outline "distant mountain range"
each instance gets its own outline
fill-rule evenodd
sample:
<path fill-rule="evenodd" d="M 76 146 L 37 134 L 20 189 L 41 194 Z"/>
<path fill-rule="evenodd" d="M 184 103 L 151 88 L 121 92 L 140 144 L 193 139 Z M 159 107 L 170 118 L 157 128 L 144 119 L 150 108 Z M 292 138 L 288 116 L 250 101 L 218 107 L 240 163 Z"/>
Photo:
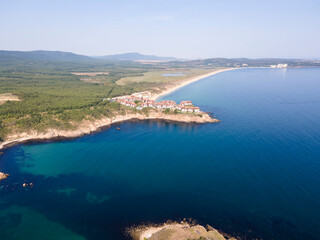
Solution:
<path fill-rule="evenodd" d="M 153 55 L 144 55 L 136 52 L 132 52 L 130 53 L 126 53 L 120 54 L 108 55 L 99 57 L 95 57 L 99 59 L 114 60 L 118 60 L 135 61 L 139 61 L 137 60 L 144 61 L 171 61 L 178 60 L 177 58 L 171 57 L 161 57 Z"/>
<path fill-rule="evenodd" d="M 91 57 L 83 55 L 75 54 L 70 52 L 54 51 L 46 51 L 42 50 L 34 51 L 10 51 L 0 50 L 0 67 L 6 67 L 11 66 L 14 70 L 14 66 L 20 65 L 21 66 L 36 66 L 46 67 L 55 65 L 60 67 L 65 65 L 74 66 L 84 65 L 94 67 L 98 66 L 114 64 L 118 62 L 122 64 L 137 64 L 132 61 L 164 61 L 158 64 L 167 64 L 171 66 L 190 67 L 209 67 L 207 66 L 216 67 L 269 67 L 270 65 L 282 63 L 283 64 L 288 64 L 289 67 L 306 66 L 320 66 L 320 60 L 293 59 L 263 58 L 259 59 L 237 58 L 216 58 L 182 61 L 179 59 L 172 57 L 162 57 L 151 55 L 144 55 L 136 52 L 95 57 Z"/>
<path fill-rule="evenodd" d="M 140 60 L 151 61 L 168 61 L 177 60 L 176 58 L 170 57 L 162 57 L 151 55 L 145 55 L 138 53 L 128 53 L 111 55 L 96 57 L 91 57 L 83 55 L 75 54 L 70 52 L 54 51 L 36 50 L 38 51 L 10 51 L 0 50 L 0 62 L 7 62 L 5 63 L 13 62 L 18 63 L 38 61 L 55 62 L 91 62 L 104 60 L 111 61 L 136 61 Z"/>
<path fill-rule="evenodd" d="M 61 62 L 86 62 L 95 60 L 95 59 L 87 56 L 75 54 L 74 53 L 58 51 L 46 51 L 42 50 L 34 51 L 8 51 L 0 50 L 0 62 L 11 62 L 40 61 Z"/>

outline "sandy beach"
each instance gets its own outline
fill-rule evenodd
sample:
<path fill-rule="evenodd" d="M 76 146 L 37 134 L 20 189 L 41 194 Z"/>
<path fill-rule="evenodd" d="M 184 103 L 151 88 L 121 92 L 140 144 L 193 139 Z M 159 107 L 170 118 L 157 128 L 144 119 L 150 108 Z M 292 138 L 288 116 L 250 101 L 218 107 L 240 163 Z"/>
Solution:
<path fill-rule="evenodd" d="M 219 120 L 212 118 L 207 114 L 201 117 L 179 116 L 180 117 L 158 113 L 156 114 L 152 114 L 147 117 L 140 114 L 131 114 L 124 116 L 117 116 L 110 119 L 110 118 L 99 119 L 95 121 L 88 123 L 81 124 L 77 129 L 72 131 L 68 131 L 53 129 L 48 129 L 44 132 L 40 133 L 36 131 L 32 131 L 27 133 L 20 133 L 11 135 L 8 140 L 0 143 L 0 150 L 7 147 L 20 143 L 36 140 L 45 140 L 59 138 L 73 138 L 89 134 L 96 131 L 100 128 L 119 122 L 126 121 L 133 119 L 148 120 L 146 119 L 163 120 L 189 123 L 194 122 L 198 123 L 213 122 L 219 122 Z M 215 74 L 234 69 L 229 67 L 228 69 L 224 69 L 216 70 L 206 74 L 191 78 L 183 80 L 179 83 L 166 89 L 166 90 L 152 96 L 151 99 L 155 100 L 161 96 L 165 95 L 176 90 L 193 82 L 200 80 L 204 78 Z M 0 172 L 0 180 L 6 179 L 7 175 L 5 174 Z"/>
<path fill-rule="evenodd" d="M 223 72 L 235 69 L 237 68 L 225 68 L 227 69 L 223 69 L 215 70 L 206 74 L 205 74 L 198 76 L 179 81 L 180 82 L 175 85 L 171 86 L 167 89 L 157 94 L 154 94 L 151 98 L 152 100 L 156 100 L 160 97 L 168 94 L 175 91 L 180 88 L 189 84 L 197 81 L 210 76 Z"/>
<path fill-rule="evenodd" d="M 72 138 L 77 137 L 97 131 L 99 128 L 107 126 L 118 122 L 125 121 L 133 119 L 153 119 L 174 121 L 181 122 L 195 122 L 199 123 L 210 122 L 218 122 L 217 118 L 210 121 L 211 118 L 207 115 L 203 116 L 203 119 L 189 118 L 183 118 L 178 119 L 175 117 L 170 117 L 170 115 L 156 116 L 152 116 L 146 117 L 139 114 L 131 114 L 124 116 L 117 116 L 111 119 L 109 118 L 99 119 L 95 121 L 88 123 L 82 124 L 75 130 L 71 131 L 67 131 L 52 129 L 47 129 L 45 132 L 41 133 L 34 131 L 27 133 L 13 134 L 13 136 L 10 136 L 8 140 L 4 142 L 0 142 L 0 150 L 5 147 L 13 145 L 18 143 L 25 142 L 32 140 L 51 139 L 62 137 L 63 138 Z M 236 68 L 227 68 L 225 69 L 217 69 L 209 73 L 179 81 L 179 83 L 172 85 L 165 90 L 157 94 L 152 95 L 151 99 L 155 100 L 180 88 L 189 84 L 210 76 L 226 71 L 232 70 Z"/>

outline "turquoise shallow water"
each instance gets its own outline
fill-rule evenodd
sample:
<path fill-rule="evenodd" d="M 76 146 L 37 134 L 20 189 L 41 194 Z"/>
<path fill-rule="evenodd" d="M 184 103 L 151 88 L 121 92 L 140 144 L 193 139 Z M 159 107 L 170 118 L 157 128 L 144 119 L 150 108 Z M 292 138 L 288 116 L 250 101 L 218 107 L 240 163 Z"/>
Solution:
<path fill-rule="evenodd" d="M 184 87 L 164 98 L 177 101 L 189 99 L 206 111 L 213 112 L 222 122 L 218 124 L 181 124 L 147 121 L 135 121 L 118 124 L 95 134 L 72 140 L 49 143 L 21 144 L 5 150 L 0 157 L 0 170 L 11 174 L 10 178 L 0 182 L 0 239 L 126 239 L 124 232 L 126 227 L 147 222 L 161 222 L 171 219 L 192 218 L 203 224 L 209 224 L 222 231 L 249 239 L 254 238 L 287 240 L 318 239 L 320 230 L 320 68 L 303 68 L 298 69 L 243 69 L 220 73 Z M 23 182 L 34 182 L 34 187 L 22 188 Z"/>

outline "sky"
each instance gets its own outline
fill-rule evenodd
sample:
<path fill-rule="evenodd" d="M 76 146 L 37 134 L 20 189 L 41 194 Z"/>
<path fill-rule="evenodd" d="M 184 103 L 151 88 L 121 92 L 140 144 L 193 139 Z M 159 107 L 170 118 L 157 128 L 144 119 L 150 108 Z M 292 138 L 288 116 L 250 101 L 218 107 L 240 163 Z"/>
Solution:
<path fill-rule="evenodd" d="M 266 57 L 297 58 L 320 58 L 320 0 L 189 0 L 73 0 L 0 0 L 0 49 L 28 51 L 35 50 L 50 50 L 65 51 L 92 56 L 98 56 L 129 52 L 139 52 L 144 54 L 191 59 L 221 57 L 237 57 L 260 58 Z"/>

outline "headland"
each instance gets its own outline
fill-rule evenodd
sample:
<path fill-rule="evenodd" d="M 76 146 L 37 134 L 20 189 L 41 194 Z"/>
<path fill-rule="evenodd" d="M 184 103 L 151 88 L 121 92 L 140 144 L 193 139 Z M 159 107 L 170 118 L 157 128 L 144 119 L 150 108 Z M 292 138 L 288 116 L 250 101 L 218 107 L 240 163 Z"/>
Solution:
<path fill-rule="evenodd" d="M 54 139 L 59 138 L 73 138 L 82 136 L 96 131 L 103 127 L 110 125 L 114 123 L 136 119 L 142 120 L 146 120 L 150 119 L 164 121 L 170 121 L 186 123 L 214 123 L 219 122 L 219 120 L 211 117 L 208 113 L 202 112 L 198 107 L 183 106 L 187 109 L 178 109 L 183 111 L 179 114 L 171 114 L 165 113 L 160 110 L 166 108 L 160 104 L 160 106 L 153 106 L 158 110 L 152 110 L 146 113 L 139 111 L 134 112 L 134 113 L 118 114 L 112 117 L 108 117 L 92 120 L 85 120 L 76 126 L 74 130 L 47 129 L 41 132 L 34 130 L 9 134 L 3 142 L 0 142 L 0 150 L 6 147 L 23 142 Z M 235 68 L 223 69 L 215 70 L 209 73 L 195 77 L 183 80 L 168 86 L 164 90 L 159 93 L 151 93 L 150 100 L 154 102 L 158 98 L 189 84 L 215 74 L 233 69 Z"/>
<path fill-rule="evenodd" d="M 144 239 L 153 240 L 158 240 L 162 239 L 171 240 L 180 240 L 197 239 L 220 240 L 227 240 L 224 236 L 215 229 L 208 225 L 205 227 L 197 224 L 193 224 L 186 222 L 175 222 L 171 223 L 167 223 L 160 225 L 153 225 L 141 226 L 133 228 L 128 231 L 130 236 L 135 240 L 146 240 Z M 234 238 L 227 238 L 231 240 L 234 240 Z"/>
<path fill-rule="evenodd" d="M 24 142 L 35 141 L 42 141 L 63 138 L 75 138 L 98 131 L 101 128 L 111 125 L 115 123 L 137 119 L 140 120 L 152 120 L 167 121 L 185 123 L 216 123 L 220 120 L 211 117 L 208 113 L 202 112 L 198 107 L 194 107 L 190 101 L 185 101 L 185 105 L 182 104 L 178 105 L 171 105 L 173 101 L 162 101 L 159 103 L 155 103 L 155 100 L 161 96 L 165 95 L 191 83 L 212 75 L 225 71 L 232 70 L 232 68 L 228 69 L 216 70 L 206 74 L 191 78 L 169 86 L 163 92 L 150 94 L 148 102 L 142 102 L 142 104 L 146 104 L 146 107 L 151 107 L 147 105 L 152 101 L 152 109 L 149 109 L 147 112 L 137 111 L 124 114 L 117 114 L 112 117 L 108 117 L 92 120 L 84 120 L 79 124 L 77 124 L 73 130 L 66 130 L 50 128 L 43 131 L 32 130 L 23 132 L 18 132 L 7 135 L 5 141 L 0 142 L 0 150 L 7 147 Z M 119 101 L 123 105 L 133 108 L 134 101 L 129 104 L 124 103 L 121 97 L 115 101 Z M 8 174 L 0 173 L 0 181 L 8 177 Z M 170 108 L 171 109 L 179 110 L 179 113 L 170 113 Z M 136 106 L 135 105 L 134 110 L 140 110 L 144 107 Z M 168 109 L 169 111 L 161 111 L 164 109 Z"/>
<path fill-rule="evenodd" d="M 76 129 L 70 130 L 48 129 L 42 132 L 34 130 L 27 132 L 9 134 L 4 142 L 0 143 L 0 150 L 6 147 L 16 144 L 24 142 L 42 140 L 46 140 L 58 138 L 73 138 L 82 136 L 96 131 L 103 127 L 104 127 L 120 122 L 137 119 L 140 120 L 153 120 L 168 121 L 186 123 L 216 123 L 220 120 L 210 117 L 208 113 L 192 114 L 167 114 L 161 111 L 149 111 L 148 113 L 144 113 L 138 112 L 134 113 L 130 113 L 123 115 L 120 114 L 110 118 L 106 117 L 92 121 L 86 120 L 77 125 Z"/>

